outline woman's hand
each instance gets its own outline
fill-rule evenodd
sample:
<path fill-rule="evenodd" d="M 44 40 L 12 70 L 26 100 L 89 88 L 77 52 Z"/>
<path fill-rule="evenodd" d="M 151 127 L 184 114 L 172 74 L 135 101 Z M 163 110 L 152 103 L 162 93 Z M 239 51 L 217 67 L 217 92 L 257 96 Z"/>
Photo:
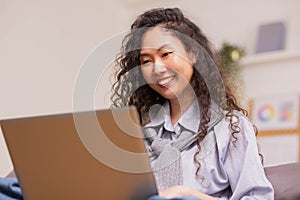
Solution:
<path fill-rule="evenodd" d="M 203 193 L 186 186 L 178 185 L 179 186 L 174 186 L 159 192 L 159 196 L 169 199 L 173 198 L 190 197 L 194 197 L 198 198 L 202 200 L 216 200 L 217 198 L 212 197 Z"/>

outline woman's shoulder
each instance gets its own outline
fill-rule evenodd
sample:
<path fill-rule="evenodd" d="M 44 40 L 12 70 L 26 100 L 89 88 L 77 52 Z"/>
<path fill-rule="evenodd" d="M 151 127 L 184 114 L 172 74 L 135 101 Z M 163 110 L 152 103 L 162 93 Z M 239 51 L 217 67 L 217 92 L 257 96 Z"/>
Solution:
<path fill-rule="evenodd" d="M 214 128 L 213 134 L 215 139 L 217 150 L 221 160 L 225 160 L 232 151 L 236 152 L 237 151 L 244 151 L 248 145 L 256 145 L 256 141 L 255 130 L 250 120 L 246 115 L 239 111 L 233 111 L 229 112 L 225 112 L 223 118 Z"/>
<path fill-rule="evenodd" d="M 236 110 L 231 110 L 233 111 L 225 111 L 224 117 L 223 122 L 224 120 L 224 123 L 237 125 L 240 126 L 249 126 L 253 127 L 253 123 L 252 123 L 247 115 L 247 114 L 244 113 L 240 111 Z"/>
<path fill-rule="evenodd" d="M 249 140 L 253 140 L 253 136 L 255 139 L 255 129 L 253 125 L 253 124 L 248 117 L 248 116 L 241 112 L 236 110 L 232 110 L 234 111 L 226 111 L 223 118 L 214 128 L 214 132 L 217 142 L 218 143 L 223 146 L 227 146 L 228 144 L 229 143 L 233 141 L 237 142 L 238 141 L 243 143 L 248 141 Z"/>

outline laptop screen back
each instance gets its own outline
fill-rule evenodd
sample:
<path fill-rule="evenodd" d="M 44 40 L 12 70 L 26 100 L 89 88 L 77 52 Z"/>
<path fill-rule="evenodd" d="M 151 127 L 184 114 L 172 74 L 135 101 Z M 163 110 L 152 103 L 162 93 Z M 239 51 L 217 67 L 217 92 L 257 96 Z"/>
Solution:
<path fill-rule="evenodd" d="M 123 108 L 115 110 L 102 110 L 90 112 L 74 113 L 5 120 L 1 121 L 2 130 L 24 195 L 26 200 L 55 199 L 126 199 L 140 200 L 145 199 L 157 193 L 154 180 L 149 163 L 142 136 L 142 132 L 139 123 L 137 112 L 134 108 Z"/>

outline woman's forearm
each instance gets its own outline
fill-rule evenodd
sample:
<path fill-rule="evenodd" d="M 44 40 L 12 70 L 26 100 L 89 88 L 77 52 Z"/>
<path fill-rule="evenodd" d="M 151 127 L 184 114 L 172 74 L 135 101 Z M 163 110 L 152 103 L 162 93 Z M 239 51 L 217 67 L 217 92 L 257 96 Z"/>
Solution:
<path fill-rule="evenodd" d="M 189 197 L 194 197 L 198 198 L 202 200 L 217 200 L 217 198 L 213 197 L 198 191 L 193 189 L 189 187 L 183 186 L 174 186 L 159 192 L 159 195 L 165 198 L 172 198 Z"/>

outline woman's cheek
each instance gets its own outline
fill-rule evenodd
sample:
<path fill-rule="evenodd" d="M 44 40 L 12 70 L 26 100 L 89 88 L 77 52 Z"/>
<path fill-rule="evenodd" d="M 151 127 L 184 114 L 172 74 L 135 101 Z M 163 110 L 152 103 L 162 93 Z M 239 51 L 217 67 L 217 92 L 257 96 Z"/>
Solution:
<path fill-rule="evenodd" d="M 144 67 L 143 69 L 143 66 L 141 70 L 142 74 L 142 75 L 146 82 L 149 83 L 151 82 L 151 70 L 150 72 L 151 69 Z"/>

